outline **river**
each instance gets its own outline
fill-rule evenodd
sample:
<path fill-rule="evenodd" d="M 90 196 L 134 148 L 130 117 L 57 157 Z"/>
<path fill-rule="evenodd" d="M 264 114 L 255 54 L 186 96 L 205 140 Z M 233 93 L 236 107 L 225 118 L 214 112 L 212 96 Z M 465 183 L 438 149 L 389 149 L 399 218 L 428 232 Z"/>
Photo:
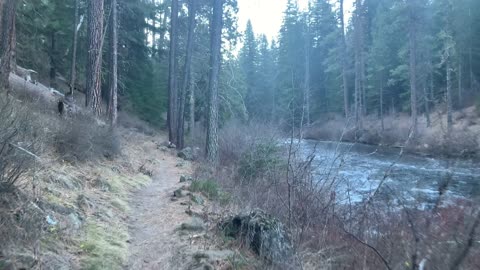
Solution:
<path fill-rule="evenodd" d="M 426 157 L 404 153 L 400 156 L 400 149 L 359 144 L 304 140 L 301 144 L 302 154 L 306 156 L 314 152 L 315 156 L 313 164 L 316 179 L 334 187 L 337 202 L 342 204 L 361 202 L 375 191 L 384 178 L 385 179 L 378 191 L 377 195 L 387 196 L 398 203 L 415 204 L 422 207 L 432 206 L 439 198 L 439 187 L 446 184 L 446 193 L 441 201 L 453 202 L 457 199 L 480 200 L 480 166 L 476 161 Z"/>

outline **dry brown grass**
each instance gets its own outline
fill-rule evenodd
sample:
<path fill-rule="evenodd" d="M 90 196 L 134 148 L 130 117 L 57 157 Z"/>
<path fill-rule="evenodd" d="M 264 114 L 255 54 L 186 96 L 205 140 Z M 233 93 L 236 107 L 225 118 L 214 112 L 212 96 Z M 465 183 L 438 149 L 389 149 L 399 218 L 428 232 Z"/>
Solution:
<path fill-rule="evenodd" d="M 65 120 L 62 126 L 57 129 L 54 139 L 54 145 L 60 157 L 70 162 L 77 162 L 93 161 L 103 157 L 112 158 L 119 155 L 121 152 L 119 137 L 116 130 L 104 125 L 99 125 L 95 124 L 95 119 L 87 115 L 81 115 L 79 114 Z"/>

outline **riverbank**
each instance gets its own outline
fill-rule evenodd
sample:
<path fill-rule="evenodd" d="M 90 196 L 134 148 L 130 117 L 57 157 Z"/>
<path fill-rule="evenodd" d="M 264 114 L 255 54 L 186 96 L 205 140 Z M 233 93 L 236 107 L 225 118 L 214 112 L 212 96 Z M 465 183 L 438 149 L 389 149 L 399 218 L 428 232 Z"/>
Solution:
<path fill-rule="evenodd" d="M 305 131 L 304 138 L 314 140 L 352 142 L 373 145 L 393 147 L 405 147 L 405 150 L 411 153 L 427 156 L 437 156 L 453 158 L 472 159 L 476 159 L 480 158 L 480 119 L 478 111 L 473 106 L 453 114 L 453 120 L 454 124 L 449 135 L 447 131 L 446 115 L 439 112 L 431 114 L 431 124 L 427 128 L 427 121 L 424 115 L 418 118 L 418 128 L 417 137 L 408 139 L 411 132 L 411 121 L 408 115 L 385 116 L 383 123 L 383 128 L 380 120 L 376 117 L 369 116 L 364 119 L 362 129 L 356 129 L 352 120 L 348 120 L 337 115 L 332 115 L 313 124 Z"/>

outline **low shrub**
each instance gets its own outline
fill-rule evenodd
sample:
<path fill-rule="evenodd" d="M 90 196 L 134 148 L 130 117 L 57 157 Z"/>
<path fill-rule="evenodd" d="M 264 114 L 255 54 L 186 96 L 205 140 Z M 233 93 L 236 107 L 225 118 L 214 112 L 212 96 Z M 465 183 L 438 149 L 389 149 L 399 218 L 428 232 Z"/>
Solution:
<path fill-rule="evenodd" d="M 258 178 L 262 178 L 267 173 L 273 170 L 281 161 L 279 156 L 280 150 L 277 142 L 266 140 L 259 143 L 251 145 L 242 155 L 238 163 L 238 176 L 242 179 L 251 182 Z"/>
<path fill-rule="evenodd" d="M 218 199 L 221 193 L 219 185 L 214 181 L 212 180 L 194 180 L 191 184 L 189 189 L 193 192 L 197 192 L 201 193 L 210 199 Z"/>
<path fill-rule="evenodd" d="M 251 150 L 253 145 L 261 143 L 265 141 L 276 142 L 280 140 L 282 134 L 278 129 L 268 124 L 251 123 L 246 125 L 234 121 L 225 125 L 219 132 L 219 153 L 221 166 L 234 166 L 242 159 L 245 152 Z"/>
<path fill-rule="evenodd" d="M 33 128 L 26 114 L 22 112 L 22 106 L 14 103 L 13 99 L 7 96 L 0 95 L 0 192 L 8 192 L 13 190 L 15 182 L 27 171 L 34 157 L 33 153 L 35 149 L 34 144 L 36 140 L 34 135 Z"/>
<path fill-rule="evenodd" d="M 95 160 L 102 157 L 111 158 L 121 153 L 119 137 L 115 130 L 110 128 L 109 126 L 101 126 L 97 124 L 95 119 L 87 115 L 76 115 L 76 116 L 66 121 L 64 126 L 60 127 L 56 133 L 54 143 L 56 149 L 63 159 L 72 162 L 83 162 L 89 160 Z"/>

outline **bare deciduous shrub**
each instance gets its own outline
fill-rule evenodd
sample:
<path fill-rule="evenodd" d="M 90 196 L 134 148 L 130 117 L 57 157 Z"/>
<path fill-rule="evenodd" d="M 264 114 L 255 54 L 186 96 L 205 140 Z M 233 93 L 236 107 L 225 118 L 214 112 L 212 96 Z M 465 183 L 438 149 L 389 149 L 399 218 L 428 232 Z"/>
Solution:
<path fill-rule="evenodd" d="M 63 126 L 59 128 L 55 136 L 55 147 L 63 159 L 73 162 L 77 161 L 81 162 L 94 160 L 103 157 L 111 158 L 121 153 L 120 144 L 118 134 L 108 126 L 102 126 L 97 124 L 95 119 L 87 115 L 77 115 L 73 118 L 67 120 Z"/>
<path fill-rule="evenodd" d="M 29 165 L 33 158 L 31 152 L 34 151 L 34 140 L 32 126 L 25 114 L 21 112 L 22 106 L 15 104 L 12 98 L 1 94 L 0 99 L 0 192 L 12 191 L 15 183 L 28 169 Z"/>
<path fill-rule="evenodd" d="M 45 213 L 23 193 L 19 192 L 4 194 L 0 196 L 0 268 L 5 267 L 5 269 L 17 269 L 16 267 L 8 268 L 12 265 L 1 265 L 2 261 L 2 257 L 19 260 L 15 263 L 22 265 L 26 269 L 33 269 L 36 263 L 32 251 L 38 248 L 38 241 L 45 227 Z M 19 250 L 20 247 L 27 247 L 32 250 Z M 24 258 L 14 258 L 19 255 L 27 256 Z M 34 260 L 29 259 L 30 256 Z"/>
<path fill-rule="evenodd" d="M 267 124 L 252 123 L 248 125 L 243 125 L 237 122 L 229 122 L 220 130 L 219 139 L 219 154 L 222 167 L 223 166 L 230 166 L 236 164 L 241 159 L 243 154 L 254 145 L 267 140 L 271 142 L 279 139 L 281 135 L 280 131 L 272 126 Z"/>
<path fill-rule="evenodd" d="M 5 261 L 1 258 L 6 257 L 10 258 L 11 253 L 19 247 L 36 247 L 43 228 L 41 225 L 44 217 L 41 209 L 26 196 L 17 186 L 22 179 L 27 179 L 28 174 L 33 162 L 37 148 L 36 141 L 41 140 L 35 119 L 30 118 L 30 112 L 28 108 L 16 100 L 11 96 L 0 94 L 0 268 L 4 268 L 8 269 L 13 266 L 7 261 L 7 265 L 2 265 Z M 22 250 L 22 256 L 14 257 L 14 259 L 23 264 L 23 268 L 32 268 L 36 262 L 32 255 L 28 255 L 29 251 Z"/>

